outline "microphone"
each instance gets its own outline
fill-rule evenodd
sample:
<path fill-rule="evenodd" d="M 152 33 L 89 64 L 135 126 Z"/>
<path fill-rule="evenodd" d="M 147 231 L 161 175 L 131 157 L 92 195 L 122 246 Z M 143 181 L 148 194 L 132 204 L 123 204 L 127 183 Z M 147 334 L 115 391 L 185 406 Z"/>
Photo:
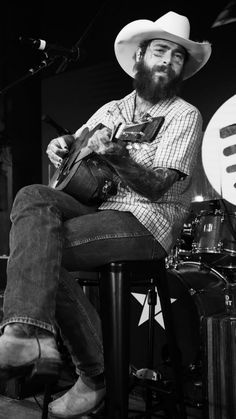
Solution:
<path fill-rule="evenodd" d="M 20 42 L 25 45 L 29 46 L 35 49 L 51 54 L 55 56 L 64 57 L 70 60 L 71 61 L 76 61 L 80 58 L 80 53 L 79 48 L 75 47 L 69 48 L 55 44 L 51 44 L 44 40 L 40 39 L 27 38 L 19 37 Z"/>

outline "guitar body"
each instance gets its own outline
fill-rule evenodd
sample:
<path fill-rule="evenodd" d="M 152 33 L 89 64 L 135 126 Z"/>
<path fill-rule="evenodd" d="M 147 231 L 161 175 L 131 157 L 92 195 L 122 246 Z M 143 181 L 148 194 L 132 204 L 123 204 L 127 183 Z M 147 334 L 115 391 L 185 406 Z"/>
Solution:
<path fill-rule="evenodd" d="M 67 156 L 64 159 L 60 168 L 56 170 L 49 183 L 49 187 L 50 186 L 56 189 L 63 190 L 72 178 L 76 173 L 82 159 L 78 158 L 80 154 L 84 147 L 86 147 L 89 138 L 93 134 L 94 130 L 89 134 L 88 128 L 85 128 L 82 132 L 79 138 L 75 140 L 70 149 Z"/>
<path fill-rule="evenodd" d="M 116 194 L 117 186 L 114 180 L 115 170 L 97 154 L 91 151 L 87 146 L 88 141 L 95 131 L 104 127 L 104 125 L 100 124 L 90 131 L 87 127 L 84 129 L 78 139 L 76 139 L 70 149 L 68 154 L 64 159 L 60 168 L 56 170 L 49 183 L 49 186 L 55 189 L 62 190 L 87 205 L 99 205 L 110 196 Z M 164 121 L 164 117 L 156 117 L 149 121 L 136 124 L 130 124 L 125 126 L 119 135 L 119 139 L 128 143 L 135 143 L 150 142 L 154 139 L 161 127 Z M 117 140 L 117 138 L 112 140 Z"/>
<path fill-rule="evenodd" d="M 89 138 L 93 135 L 96 130 L 100 129 L 104 126 L 100 123 L 94 130 L 90 131 L 86 127 L 82 132 L 79 138 L 75 141 L 70 150 L 67 157 L 63 161 L 61 166 L 54 174 L 48 185 L 58 190 L 62 190 L 87 205 L 100 205 L 107 197 L 116 193 L 117 189 L 116 185 L 113 179 L 114 174 L 114 170 L 95 153 L 88 149 L 87 145 Z"/>

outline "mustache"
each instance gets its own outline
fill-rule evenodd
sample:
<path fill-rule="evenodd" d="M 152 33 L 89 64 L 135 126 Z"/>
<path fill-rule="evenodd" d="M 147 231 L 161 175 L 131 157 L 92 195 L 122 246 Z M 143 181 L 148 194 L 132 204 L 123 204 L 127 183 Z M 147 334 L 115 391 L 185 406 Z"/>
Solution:
<path fill-rule="evenodd" d="M 156 73 L 154 72 L 159 71 L 167 73 L 168 76 L 172 78 L 173 76 L 174 78 L 175 74 L 171 67 L 163 65 L 155 65 L 152 69 L 152 73 Z"/>

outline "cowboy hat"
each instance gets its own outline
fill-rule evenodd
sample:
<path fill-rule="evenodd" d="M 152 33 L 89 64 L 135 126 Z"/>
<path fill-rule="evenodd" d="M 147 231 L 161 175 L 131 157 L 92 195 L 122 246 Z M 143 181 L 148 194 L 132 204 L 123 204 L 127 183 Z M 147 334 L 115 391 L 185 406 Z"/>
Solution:
<path fill-rule="evenodd" d="M 136 52 L 141 42 L 151 39 L 162 39 L 171 41 L 184 47 L 188 54 L 188 58 L 185 64 L 183 80 L 192 76 L 204 66 L 208 60 L 211 54 L 211 47 L 210 43 L 206 41 L 201 43 L 192 41 L 189 39 L 190 29 L 190 24 L 188 18 L 171 11 L 170 11 L 154 22 L 152 21 L 143 19 L 134 21 L 128 24 L 120 31 L 115 40 L 114 48 L 116 57 L 120 65 L 126 73 L 132 77 L 134 77 L 134 66 L 136 59 Z"/>

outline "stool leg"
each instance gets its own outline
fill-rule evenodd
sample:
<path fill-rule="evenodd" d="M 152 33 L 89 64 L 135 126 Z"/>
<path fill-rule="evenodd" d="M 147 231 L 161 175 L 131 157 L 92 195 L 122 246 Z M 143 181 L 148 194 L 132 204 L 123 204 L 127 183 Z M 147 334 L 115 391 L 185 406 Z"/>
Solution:
<path fill-rule="evenodd" d="M 155 285 L 153 285 L 148 289 L 147 299 L 149 307 L 148 333 L 148 347 L 147 368 L 151 370 L 152 370 L 154 366 L 154 361 L 153 363 L 154 357 L 154 332 L 155 312 L 155 308 L 157 300 L 157 294 L 155 289 Z M 145 408 L 146 412 L 145 419 L 151 419 L 152 415 L 151 413 L 152 403 L 152 391 L 147 385 L 145 397 L 145 402 L 146 406 Z M 152 282 L 153 284 L 153 279 Z"/>
<path fill-rule="evenodd" d="M 45 385 L 44 395 L 43 404 L 43 409 L 41 419 L 47 419 L 48 417 L 48 406 L 52 399 L 52 395 L 51 397 L 52 391 L 52 385 L 53 384 L 49 383 Z"/>
<path fill-rule="evenodd" d="M 170 297 L 169 289 L 167 281 L 167 277 L 166 272 L 165 263 L 164 260 L 159 273 L 157 283 L 157 287 L 161 305 L 166 334 L 170 355 L 175 384 L 175 388 L 178 399 L 180 416 L 179 414 L 179 419 L 187 419 L 186 408 L 185 409 L 184 397 L 183 378 L 181 354 L 177 343 L 174 327 Z"/>
<path fill-rule="evenodd" d="M 101 304 L 100 309 L 101 313 L 103 337 L 106 388 L 106 417 L 114 419 L 128 419 L 129 385 L 129 307 L 130 303 L 129 280 L 128 276 L 122 271 L 122 263 L 111 263 L 108 269 L 102 272 L 100 280 L 100 300 Z"/>

